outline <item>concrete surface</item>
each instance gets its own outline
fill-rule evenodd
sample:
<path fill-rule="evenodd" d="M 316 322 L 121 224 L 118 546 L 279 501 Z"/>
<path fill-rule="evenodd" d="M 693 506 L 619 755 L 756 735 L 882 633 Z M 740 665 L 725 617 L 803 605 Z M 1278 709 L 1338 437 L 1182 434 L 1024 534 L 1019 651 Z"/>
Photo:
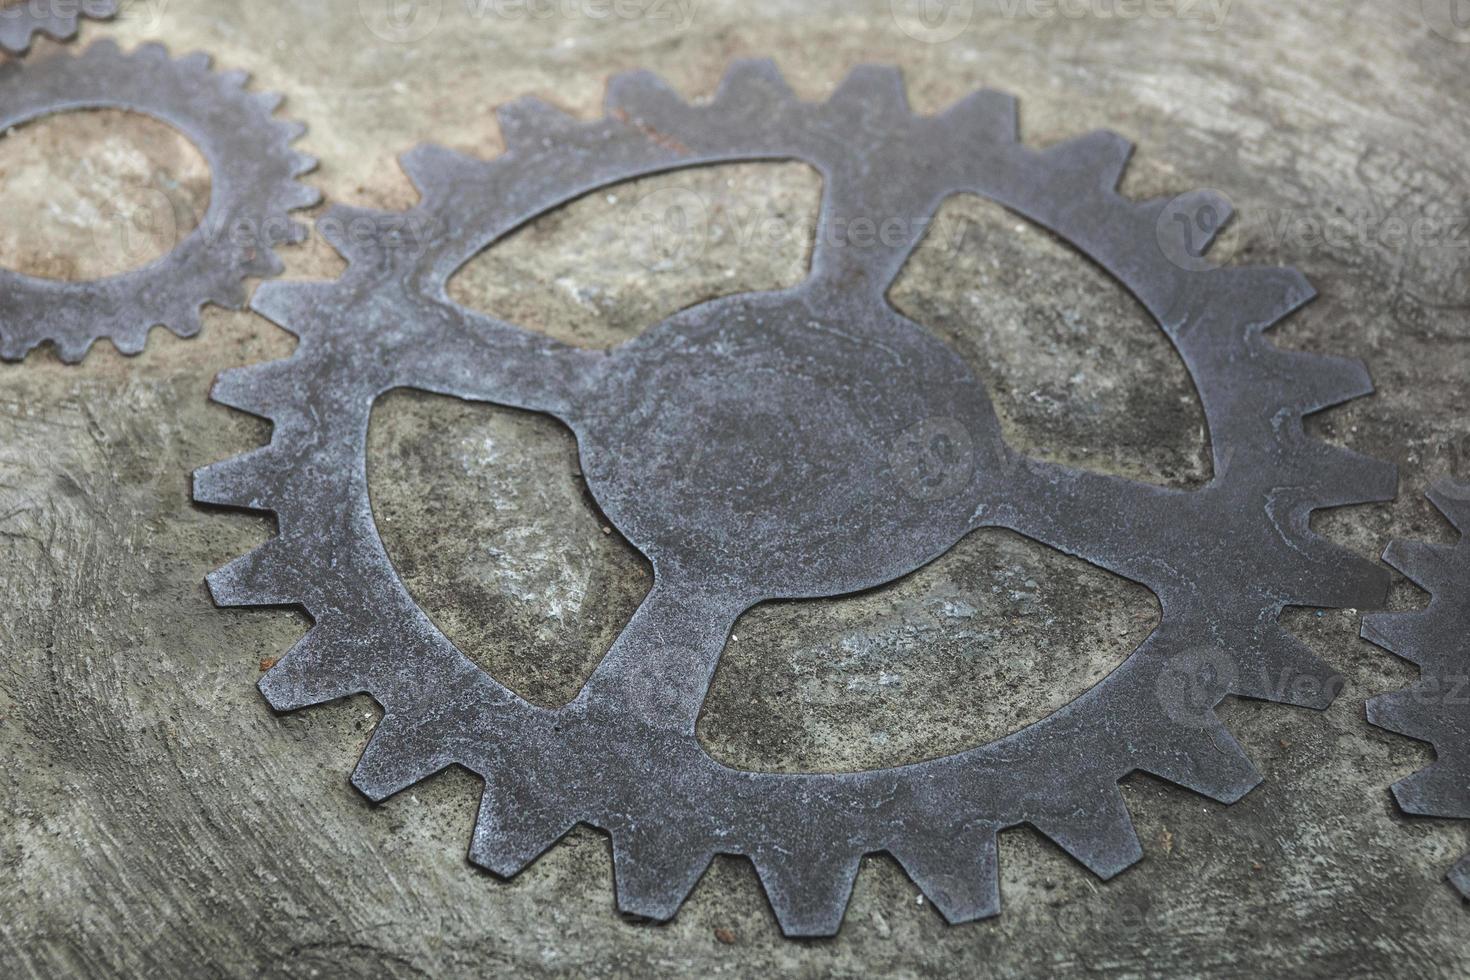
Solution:
<path fill-rule="evenodd" d="M 866 861 L 841 936 L 816 943 L 783 941 L 747 863 L 720 858 L 671 925 L 626 922 L 614 911 L 607 841 L 580 829 L 514 882 L 500 882 L 464 862 L 478 788 L 456 771 L 373 808 L 346 781 L 377 713 L 365 698 L 277 718 L 253 689 L 260 669 L 304 631 L 298 614 L 213 610 L 202 576 L 267 537 L 270 522 L 193 507 L 188 472 L 267 439 L 263 424 L 205 401 L 215 371 L 286 355 L 293 340 L 254 315 L 210 309 L 195 341 L 156 332 L 144 356 L 125 360 L 104 344 L 76 368 L 43 351 L 0 371 L 0 772 L 0 972 L 7 976 L 827 975 L 1454 976 L 1470 973 L 1470 913 L 1440 878 L 1470 837 L 1466 824 L 1400 817 L 1385 788 L 1424 763 L 1427 748 L 1365 726 L 1363 700 L 1407 683 L 1412 669 L 1357 639 L 1355 611 L 1289 613 L 1292 628 L 1347 675 L 1349 686 L 1327 713 L 1235 702 L 1225 713 L 1266 782 L 1230 809 L 1144 778 L 1124 784 L 1147 858 L 1105 885 L 1025 829 L 1002 835 L 1002 917 L 950 929 L 886 857 Z M 1366 556 L 1396 535 L 1449 536 L 1420 495 L 1433 477 L 1470 470 L 1465 381 L 1470 363 L 1470 231 L 1427 223 L 1470 214 L 1463 85 L 1469 47 L 1452 29 L 1449 3 L 1392 2 L 954 3 L 916 21 L 911 3 L 682 0 L 433 3 L 396 29 L 374 4 L 137 0 L 122 20 L 83 33 L 206 51 L 289 97 L 284 113 L 312 127 L 301 147 L 324 160 L 314 180 L 332 201 L 401 209 L 414 199 L 393 158 L 423 139 L 487 155 L 500 148 L 493 106 L 531 92 L 592 116 L 608 73 L 646 65 L 692 96 L 710 93 L 730 58 L 773 55 L 803 95 L 819 98 L 861 61 L 901 64 L 917 107 L 931 112 L 983 85 L 1020 95 L 1025 138 L 1040 145 L 1104 126 L 1139 144 L 1124 190 L 1140 197 L 1214 186 L 1241 214 L 1219 249 L 1234 260 L 1299 266 L 1323 297 L 1276 332 L 1281 345 L 1366 357 L 1381 393 L 1314 420 L 1323 436 L 1402 464 L 1400 501 L 1320 515 L 1321 529 Z M 857 768 L 926 758 L 1005 734 L 1065 703 L 1127 655 L 1158 618 L 1150 593 L 1010 535 L 977 535 L 919 575 L 858 598 L 760 608 L 739 623 L 699 727 L 705 746 L 732 765 L 781 770 Z M 587 506 L 569 436 L 545 419 L 408 392 L 379 404 L 370 438 L 374 506 L 395 564 L 437 623 L 505 683 L 542 704 L 570 698 L 648 587 L 647 567 Z M 1013 442 L 1039 455 L 1184 487 L 1209 479 L 1208 435 L 1183 366 L 1128 297 L 1068 250 L 981 201 L 955 200 L 893 294 L 894 302 L 956 345 L 986 381 Z M 465 268 L 455 298 L 584 344 L 611 344 L 698 298 L 798 280 L 818 182 L 803 166 L 771 164 L 665 177 L 589 198 L 535 223 Z M 208 188 L 187 145 L 137 120 L 100 115 L 42 121 L 0 139 L 0 263 L 62 278 L 125 268 L 168 246 L 142 215 L 197 208 Z M 705 219 L 671 243 L 643 219 L 692 195 Z M 341 262 L 318 239 L 286 255 L 291 277 L 333 276 Z M 1400 581 L 1394 607 L 1424 602 Z"/>

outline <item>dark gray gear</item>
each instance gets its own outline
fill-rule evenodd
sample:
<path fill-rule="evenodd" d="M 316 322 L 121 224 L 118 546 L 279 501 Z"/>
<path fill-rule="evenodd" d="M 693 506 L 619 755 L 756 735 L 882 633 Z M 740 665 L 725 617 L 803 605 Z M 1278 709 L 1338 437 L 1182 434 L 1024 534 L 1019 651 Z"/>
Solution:
<path fill-rule="evenodd" d="M 281 96 L 247 91 L 245 72 L 213 73 L 208 55 L 194 54 L 173 61 L 161 45 L 148 44 L 127 55 L 105 39 L 74 56 L 63 52 L 41 59 L 0 65 L 0 131 L 61 111 L 108 108 L 129 110 L 151 116 L 179 130 L 201 150 L 211 169 L 211 202 L 199 225 L 167 254 L 140 268 L 95 281 L 77 282 L 44 279 L 0 268 L 0 358 L 17 361 L 42 342 L 54 341 L 64 362 L 79 362 L 97 339 L 107 337 L 126 355 L 142 351 L 150 329 L 160 323 L 183 338 L 199 332 L 199 310 L 207 301 L 238 309 L 246 302 L 245 278 L 277 276 L 283 268 L 272 247 L 304 240 L 308 229 L 291 219 L 289 211 L 317 204 L 320 194 L 296 179 L 316 167 L 316 160 L 291 149 L 305 127 L 273 118 Z"/>
<path fill-rule="evenodd" d="M 1162 218 L 1167 202 L 1132 203 L 1115 192 L 1131 147 L 1117 135 L 1097 132 L 1038 152 L 1019 143 L 1013 99 L 981 91 L 934 118 L 912 114 L 897 70 L 858 68 L 825 104 L 799 102 L 769 62 L 738 63 L 709 103 L 689 104 L 647 72 L 613 79 L 605 119 L 583 123 L 533 99 L 500 110 L 508 153 L 490 162 L 423 145 L 402 159 L 423 200 L 406 216 L 336 208 L 322 226 L 350 264 L 337 282 L 266 284 L 253 308 L 301 338 L 291 358 L 222 373 L 212 397 L 275 423 L 271 445 L 196 473 L 197 501 L 275 513 L 280 535 L 208 579 L 219 606 L 302 605 L 315 625 L 260 683 L 270 705 L 287 711 L 367 691 L 386 711 L 352 778 L 359 790 L 380 801 L 456 763 L 486 779 L 469 858 L 503 877 L 516 874 L 580 821 L 611 834 L 619 908 L 657 920 L 673 916 L 716 852 L 751 857 L 786 935 L 828 935 L 838 930 L 862 856 L 888 851 L 952 923 L 998 911 L 996 832 L 1029 823 L 1106 879 L 1141 857 L 1117 781 L 1144 770 L 1226 803 L 1240 799 L 1260 778 L 1213 708 L 1228 694 L 1324 708 L 1340 684 L 1336 673 L 1277 625 L 1284 606 L 1373 606 L 1385 598 L 1388 571 L 1321 540 L 1307 525 L 1313 509 L 1392 497 L 1395 468 L 1307 438 L 1302 417 L 1372 390 L 1361 363 L 1276 349 L 1262 334 L 1314 295 L 1299 273 L 1277 269 L 1186 270 L 1165 258 L 1186 230 Z M 1106 680 L 1055 714 L 997 742 L 920 764 L 849 775 L 739 772 L 710 759 L 695 739 L 695 720 L 734 620 L 759 601 L 837 595 L 882 584 L 922 566 L 980 527 L 1006 527 L 1152 588 L 1163 606 L 1163 625 Z M 403 588 L 374 527 L 363 454 L 374 399 L 400 386 L 548 413 L 575 432 L 587 485 L 609 520 L 653 563 L 655 587 L 574 702 L 554 711 L 532 706 L 487 675 L 440 632 Z M 884 296 L 945 197 L 977 192 L 1060 234 L 1122 281 L 1161 324 L 1193 375 L 1212 429 L 1215 479 L 1197 492 L 1165 489 L 1022 457 L 1004 444 L 985 389 L 947 345 L 888 306 Z M 697 303 L 613 351 L 583 351 L 452 304 L 445 283 L 471 258 L 532 218 L 609 184 L 692 166 L 769 159 L 805 160 L 824 175 L 825 191 L 810 278 L 797 288 Z M 899 233 L 843 236 L 861 218 Z"/>
<path fill-rule="evenodd" d="M 115 16 L 118 10 L 118 0 L 21 0 L 16 5 L 0 8 L 0 50 L 15 54 L 27 52 L 36 34 L 43 34 L 59 41 L 69 40 L 77 34 L 79 17 L 85 16 L 95 19 L 107 19 Z"/>
<path fill-rule="evenodd" d="M 1401 810 L 1414 815 L 1470 819 L 1470 485 L 1442 484 L 1429 494 L 1431 500 L 1463 535 L 1457 547 L 1397 540 L 1385 551 L 1384 560 L 1431 594 L 1431 604 L 1419 611 L 1374 614 L 1363 619 L 1362 637 L 1419 666 L 1421 678 L 1407 689 L 1373 698 L 1367 705 L 1367 719 L 1374 725 L 1433 745 L 1436 759 L 1429 766 L 1393 785 L 1392 792 Z M 1447 877 L 1463 896 L 1470 899 L 1470 855 L 1464 856 L 1451 868 Z"/>

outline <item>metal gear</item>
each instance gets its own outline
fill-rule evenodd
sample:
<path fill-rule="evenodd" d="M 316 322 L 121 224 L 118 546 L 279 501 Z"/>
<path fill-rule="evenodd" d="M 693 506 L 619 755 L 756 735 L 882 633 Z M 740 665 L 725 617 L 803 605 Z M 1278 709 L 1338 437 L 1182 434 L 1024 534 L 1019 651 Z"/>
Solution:
<path fill-rule="evenodd" d="M 64 362 L 79 362 L 98 338 L 109 337 L 124 355 L 142 351 L 150 329 L 160 323 L 183 338 L 199 332 L 199 308 L 207 301 L 238 309 L 246 302 L 245 278 L 277 276 L 284 268 L 271 248 L 304 240 L 308 229 L 290 218 L 289 211 L 317 204 L 320 194 L 296 179 L 316 167 L 316 161 L 290 147 L 306 128 L 273 118 L 280 95 L 245 91 L 245 72 L 213 73 L 208 55 L 194 54 L 173 61 L 162 46 L 149 43 L 126 55 L 112 41 L 103 40 L 75 56 L 61 53 L 38 60 L 0 65 L 0 131 L 61 111 L 110 108 L 143 113 L 176 128 L 200 149 L 211 168 L 211 202 L 198 227 L 167 254 L 141 268 L 87 283 L 51 280 L 0 269 L 0 358 L 18 361 L 39 344 L 52 340 Z"/>
<path fill-rule="evenodd" d="M 59 41 L 69 40 L 77 34 L 79 17 L 85 16 L 95 19 L 109 19 L 117 14 L 118 0 L 22 0 L 15 5 L 0 8 L 0 50 L 15 54 L 22 54 L 28 50 L 35 35 L 43 34 Z"/>
<path fill-rule="evenodd" d="M 1401 810 L 1414 815 L 1470 819 L 1470 487 L 1444 483 L 1430 493 L 1430 499 L 1463 535 L 1457 547 L 1396 540 L 1385 552 L 1384 560 L 1433 595 L 1431 603 L 1421 610 L 1364 616 L 1362 637 L 1420 667 L 1421 679 L 1406 689 L 1369 700 L 1366 716 L 1372 725 L 1433 745 L 1436 758 L 1433 764 L 1393 785 L 1392 792 Z M 1463 896 L 1470 899 L 1470 857 L 1468 853 L 1451 868 L 1447 878 Z"/>
<path fill-rule="evenodd" d="M 1213 710 L 1227 694 L 1324 708 L 1340 684 L 1335 672 L 1277 625 L 1283 606 L 1373 606 L 1386 596 L 1387 570 L 1332 546 L 1308 528 L 1313 509 L 1391 498 L 1395 468 L 1308 438 L 1301 418 L 1372 390 L 1360 362 L 1276 349 L 1262 333 L 1314 295 L 1298 272 L 1276 269 L 1188 271 L 1164 257 L 1175 245 L 1163 202 L 1133 203 L 1115 192 L 1131 146 L 1102 131 L 1037 152 L 1019 143 L 1014 99 L 981 91 L 934 118 L 912 114 L 897 70 L 858 68 L 826 103 L 799 102 L 770 62 L 736 64 L 710 102 L 690 105 L 647 72 L 613 79 L 604 120 L 582 123 L 535 99 L 499 110 L 508 152 L 491 162 L 421 145 L 401 161 L 423 198 L 407 215 L 336 208 L 323 223 L 349 267 L 337 282 L 265 284 L 253 308 L 301 338 L 291 358 L 221 373 L 212 397 L 275 423 L 270 445 L 195 473 L 196 500 L 276 514 L 279 536 L 208 578 L 219 606 L 301 605 L 315 625 L 260 682 L 268 703 L 284 712 L 367 691 L 386 712 L 352 777 L 363 794 L 380 801 L 456 763 L 486 780 L 469 858 L 501 876 L 515 875 L 581 821 L 611 834 L 619 908 L 652 919 L 672 918 L 716 852 L 750 857 L 787 936 L 825 936 L 838 930 L 862 856 L 887 851 L 952 923 L 997 913 L 997 831 L 1029 823 L 1105 879 L 1142 856 L 1117 781 L 1142 770 L 1226 803 L 1240 799 L 1260 778 Z M 878 585 L 919 568 L 980 527 L 1006 527 L 1152 588 L 1163 606 L 1163 625 L 1102 683 L 1050 717 L 989 745 L 914 765 L 850 774 L 776 774 L 732 770 L 710 759 L 695 739 L 695 720 L 734 620 L 757 602 L 841 594 Z M 654 564 L 655 587 L 576 699 L 557 711 L 531 706 L 492 678 L 443 636 L 404 589 L 374 528 L 364 455 L 373 401 L 400 386 L 552 414 L 575 432 L 587 485 L 610 521 Z M 945 197 L 976 192 L 1056 232 L 1121 280 L 1156 318 L 1191 370 L 1211 426 L 1215 478 L 1198 492 L 1175 491 L 1025 458 L 1005 445 L 984 388 L 946 345 L 887 305 L 884 296 Z M 445 283 L 469 259 L 530 219 L 606 185 L 691 166 L 770 159 L 806 160 L 823 174 L 825 189 L 810 278 L 796 289 L 732 296 L 693 306 L 611 352 L 580 350 L 452 304 Z M 853 221 L 903 230 L 859 239 Z M 964 459 L 936 471 L 933 458 L 958 446 Z"/>

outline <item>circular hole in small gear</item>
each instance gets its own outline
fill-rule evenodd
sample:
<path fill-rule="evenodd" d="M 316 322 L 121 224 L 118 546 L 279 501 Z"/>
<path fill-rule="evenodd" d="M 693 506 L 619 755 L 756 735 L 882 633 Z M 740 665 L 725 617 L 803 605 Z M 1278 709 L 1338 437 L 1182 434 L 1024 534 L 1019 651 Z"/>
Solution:
<path fill-rule="evenodd" d="M 133 112 L 105 109 L 63 112 L 47 116 L 0 134 L 0 230 L 0 266 L 23 274 L 57 280 L 90 281 L 137 269 L 169 253 L 196 228 L 209 206 L 211 182 L 209 162 L 185 136 L 161 121 Z"/>

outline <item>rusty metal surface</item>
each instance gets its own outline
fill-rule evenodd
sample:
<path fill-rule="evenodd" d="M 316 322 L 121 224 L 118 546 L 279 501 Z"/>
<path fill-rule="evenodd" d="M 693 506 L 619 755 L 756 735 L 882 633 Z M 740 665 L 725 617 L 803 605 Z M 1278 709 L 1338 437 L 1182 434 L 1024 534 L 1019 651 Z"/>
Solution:
<path fill-rule="evenodd" d="M 1392 543 L 1383 559 L 1431 594 L 1431 604 L 1419 611 L 1375 614 L 1364 618 L 1363 637 L 1419 666 L 1421 677 L 1407 689 L 1373 698 L 1367 705 L 1368 721 L 1377 726 L 1433 745 L 1435 762 L 1391 787 L 1400 809 L 1412 815 L 1470 819 L 1470 538 L 1463 537 L 1455 547 L 1401 540 Z M 1470 535 L 1470 486 L 1444 482 L 1428 495 L 1435 505 L 1462 534 Z M 1470 899 L 1470 855 L 1465 855 L 1449 870 L 1448 879 L 1461 894 Z"/>
<path fill-rule="evenodd" d="M 716 852 L 749 855 L 788 936 L 828 935 L 838 930 L 861 856 L 889 851 L 952 923 L 997 912 L 996 831 L 1030 823 L 1103 878 L 1118 874 L 1142 853 L 1116 782 L 1132 771 L 1150 772 L 1224 803 L 1242 798 L 1260 777 L 1213 710 L 1227 694 L 1324 708 L 1340 678 L 1277 623 L 1284 606 L 1371 606 L 1383 602 L 1388 573 L 1328 543 L 1307 527 L 1313 509 L 1392 497 L 1395 468 L 1308 438 L 1302 417 L 1372 390 L 1361 363 L 1276 349 L 1262 334 L 1314 296 L 1304 278 L 1289 269 L 1214 268 L 1196 259 L 1221 222 L 1185 227 L 1220 202 L 1208 195 L 1135 204 L 1115 192 L 1131 148 L 1120 136 L 1097 132 L 1039 152 L 1019 143 L 1013 100 L 982 91 L 932 119 L 911 114 L 896 70 L 859 68 L 826 104 L 798 102 L 768 62 L 738 63 L 709 104 L 690 105 L 646 72 L 614 79 L 604 120 L 583 124 L 535 100 L 501 110 L 508 154 L 489 162 L 422 145 L 402 161 L 424 198 L 407 215 L 334 208 L 320 226 L 350 263 L 339 281 L 264 285 L 253 308 L 301 337 L 291 358 L 222 373 L 213 398 L 274 422 L 271 445 L 196 473 L 197 501 L 275 513 L 280 535 L 209 578 L 220 606 L 302 605 L 315 626 L 260 683 L 270 705 L 283 712 L 367 691 L 386 711 L 353 776 L 361 792 L 380 801 L 455 763 L 486 779 L 470 859 L 502 876 L 515 875 L 579 821 L 611 833 L 619 908 L 655 919 L 673 916 Z M 984 526 L 1010 529 L 1149 587 L 1163 604 L 1164 624 L 1109 677 L 1056 714 L 994 743 L 920 764 L 853 774 L 770 774 L 732 770 L 708 758 L 693 736 L 699 708 L 735 617 L 762 600 L 844 594 L 902 577 Z M 576 433 L 588 486 L 608 518 L 654 565 L 656 586 L 577 698 L 557 711 L 530 706 L 455 649 L 407 594 L 380 542 L 369 502 L 363 445 L 374 400 L 403 386 L 552 414 Z M 1029 459 L 1004 444 L 985 390 L 948 347 L 885 303 L 885 293 L 943 198 L 966 191 L 990 198 L 1058 234 L 1118 278 L 1150 312 L 1188 365 L 1209 421 L 1215 477 L 1199 491 L 1170 490 Z M 648 174 L 723 161 L 802 159 L 821 171 L 826 186 L 810 279 L 794 290 L 739 295 L 693 306 L 608 353 L 576 349 L 450 303 L 445 282 L 471 257 L 535 216 L 600 187 Z"/>
<path fill-rule="evenodd" d="M 283 268 L 272 247 L 305 239 L 306 228 L 290 219 L 289 211 L 318 203 L 319 193 L 296 180 L 315 167 L 317 161 L 290 148 L 305 127 L 273 118 L 281 96 L 245 91 L 245 72 L 212 73 L 208 56 L 196 53 L 174 61 L 160 44 L 146 44 L 127 54 L 111 41 L 99 41 L 77 55 L 63 53 L 0 65 L 0 132 L 58 112 L 88 109 L 122 109 L 145 114 L 173 126 L 197 146 L 211 166 L 211 203 L 198 225 L 167 254 L 141 268 L 87 283 L 47 279 L 0 268 L 0 357 L 17 361 L 42 342 L 54 342 L 64 361 L 79 362 L 98 338 L 108 337 L 124 354 L 142 351 L 150 329 L 160 323 L 182 337 L 198 333 L 200 307 L 207 302 L 238 309 L 246 303 L 245 278 L 276 276 Z"/>

